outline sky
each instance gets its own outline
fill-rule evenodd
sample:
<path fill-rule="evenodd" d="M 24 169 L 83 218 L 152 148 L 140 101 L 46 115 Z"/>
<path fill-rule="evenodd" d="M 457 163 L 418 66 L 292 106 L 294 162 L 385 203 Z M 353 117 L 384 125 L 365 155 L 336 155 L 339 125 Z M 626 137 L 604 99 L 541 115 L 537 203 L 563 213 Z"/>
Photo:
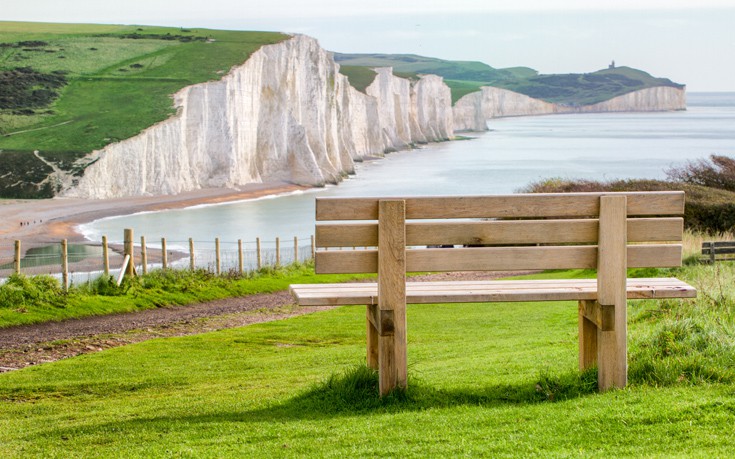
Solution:
<path fill-rule="evenodd" d="M 193 28 L 199 27 L 240 30 L 268 30 L 306 34 L 317 38 L 325 49 L 336 52 L 417 54 L 445 59 L 482 61 L 496 68 L 522 66 L 531 67 L 542 73 L 572 73 L 589 72 L 605 68 L 613 60 L 620 66 L 629 66 L 687 85 L 688 91 L 735 91 L 735 0 L 371 0 L 367 1 L 333 0 L 0 0 L 0 20 L 19 21 L 161 25 Z"/>

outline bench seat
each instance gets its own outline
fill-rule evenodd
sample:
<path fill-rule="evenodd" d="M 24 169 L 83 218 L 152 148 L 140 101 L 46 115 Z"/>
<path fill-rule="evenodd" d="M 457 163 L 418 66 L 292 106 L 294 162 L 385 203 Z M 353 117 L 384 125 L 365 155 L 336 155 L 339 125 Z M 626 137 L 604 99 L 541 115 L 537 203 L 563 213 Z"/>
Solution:
<path fill-rule="evenodd" d="M 597 279 L 570 279 L 566 280 L 508 280 L 462 281 L 406 282 L 406 304 L 510 302 L 543 301 L 597 300 Z M 377 283 L 360 283 L 314 284 L 298 284 L 290 286 L 291 292 L 300 305 L 308 306 L 362 305 L 377 304 Z M 627 282 L 627 299 L 638 299 L 696 298 L 696 290 L 688 284 L 676 278 L 629 278 Z"/>

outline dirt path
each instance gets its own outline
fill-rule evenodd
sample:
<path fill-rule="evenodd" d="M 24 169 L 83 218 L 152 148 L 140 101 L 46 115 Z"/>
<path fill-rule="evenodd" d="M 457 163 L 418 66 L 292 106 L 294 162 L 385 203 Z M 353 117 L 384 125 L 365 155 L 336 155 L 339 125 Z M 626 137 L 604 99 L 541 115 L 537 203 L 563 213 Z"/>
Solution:
<path fill-rule="evenodd" d="M 16 327 L 0 330 L 0 373 L 34 365 L 161 337 L 184 336 L 288 318 L 331 308 L 321 307 L 296 307 L 289 292 L 284 291 L 268 294 L 257 294 L 244 297 L 230 298 L 185 306 L 153 309 L 132 313 L 110 315 Z M 467 272 L 463 273 L 444 273 L 411 277 L 411 281 L 446 280 L 475 280 L 504 277 L 525 273 L 481 273 Z"/>
<path fill-rule="evenodd" d="M 154 338 L 189 335 L 243 326 L 256 323 L 283 319 L 329 308 L 298 307 L 293 305 L 293 300 L 288 292 L 279 292 L 271 294 L 261 294 L 237 298 L 232 298 L 185 306 L 147 310 L 134 313 L 118 314 L 11 328 L 0 330 L 0 372 L 10 371 L 29 366 L 143 341 Z"/>

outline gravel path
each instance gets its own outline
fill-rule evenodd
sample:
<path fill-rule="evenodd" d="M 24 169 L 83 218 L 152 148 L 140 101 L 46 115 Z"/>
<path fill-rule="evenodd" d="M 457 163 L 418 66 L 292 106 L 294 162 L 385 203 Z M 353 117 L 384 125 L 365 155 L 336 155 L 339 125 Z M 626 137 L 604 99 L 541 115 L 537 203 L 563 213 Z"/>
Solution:
<path fill-rule="evenodd" d="M 289 292 L 283 291 L 269 294 L 257 294 L 244 297 L 230 298 L 185 306 L 160 308 L 132 313 L 108 315 L 0 329 L 0 373 L 30 366 L 155 338 L 196 334 L 287 318 L 330 308 L 326 307 L 296 307 Z M 471 280 L 495 278 L 521 273 L 470 273 L 445 273 L 411 277 L 411 281 L 444 280 Z"/>
<path fill-rule="evenodd" d="M 274 320 L 278 320 L 329 308 L 302 307 L 294 306 L 291 295 L 286 291 L 270 294 L 260 294 L 184 306 L 148 310 L 132 313 L 110 315 L 16 327 L 0 330 L 0 372 L 10 371 L 32 365 L 54 361 L 74 356 L 161 337 L 190 335 Z"/>

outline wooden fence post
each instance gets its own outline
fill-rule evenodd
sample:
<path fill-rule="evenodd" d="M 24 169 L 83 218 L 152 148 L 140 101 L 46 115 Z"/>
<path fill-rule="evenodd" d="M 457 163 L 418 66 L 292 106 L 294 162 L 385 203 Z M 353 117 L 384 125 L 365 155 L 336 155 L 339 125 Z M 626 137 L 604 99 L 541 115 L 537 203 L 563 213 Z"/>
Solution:
<path fill-rule="evenodd" d="M 242 240 L 238 238 L 238 273 L 242 276 L 244 269 L 243 246 Z"/>
<path fill-rule="evenodd" d="M 103 272 L 106 277 L 110 275 L 109 271 L 110 267 L 109 262 L 109 249 L 107 236 L 102 235 L 103 267 Z"/>
<path fill-rule="evenodd" d="M 134 240 L 133 229 L 124 229 L 124 249 L 123 254 L 130 256 L 130 261 L 127 265 L 126 270 L 126 275 L 131 276 L 135 276 L 134 257 Z"/>
<path fill-rule="evenodd" d="M 141 258 L 142 272 L 144 275 L 147 274 L 147 256 L 146 241 L 144 236 L 141 236 Z"/>
<path fill-rule="evenodd" d="M 298 263 L 299 259 L 298 239 L 298 237 L 294 236 L 294 263 Z"/>
<path fill-rule="evenodd" d="M 165 238 L 161 238 L 161 247 L 162 265 L 162 269 L 165 270 L 167 269 L 167 257 L 166 240 Z"/>
<path fill-rule="evenodd" d="M 275 241 L 276 251 L 276 257 L 275 266 L 278 267 L 280 266 L 280 254 L 281 256 L 280 249 L 280 238 L 276 237 Z"/>
<path fill-rule="evenodd" d="M 189 238 L 189 242 L 190 262 L 190 270 L 193 271 L 195 270 L 195 262 L 194 247 L 194 243 L 193 238 Z"/>
<path fill-rule="evenodd" d="M 256 238 L 256 250 L 257 264 L 257 268 L 259 271 L 262 267 L 262 259 L 261 244 L 260 237 Z"/>
<path fill-rule="evenodd" d="M 69 285 L 68 260 L 68 251 L 67 240 L 63 239 L 61 242 L 61 258 L 62 280 L 62 286 L 64 291 L 68 291 Z"/>
<path fill-rule="evenodd" d="M 21 241 L 19 240 L 15 240 L 14 251 L 14 270 L 15 274 L 20 274 L 21 270 Z"/>
<path fill-rule="evenodd" d="M 215 271 L 217 275 L 221 275 L 221 267 L 220 246 L 220 240 L 219 238 L 215 238 L 215 264 L 216 262 Z"/>

